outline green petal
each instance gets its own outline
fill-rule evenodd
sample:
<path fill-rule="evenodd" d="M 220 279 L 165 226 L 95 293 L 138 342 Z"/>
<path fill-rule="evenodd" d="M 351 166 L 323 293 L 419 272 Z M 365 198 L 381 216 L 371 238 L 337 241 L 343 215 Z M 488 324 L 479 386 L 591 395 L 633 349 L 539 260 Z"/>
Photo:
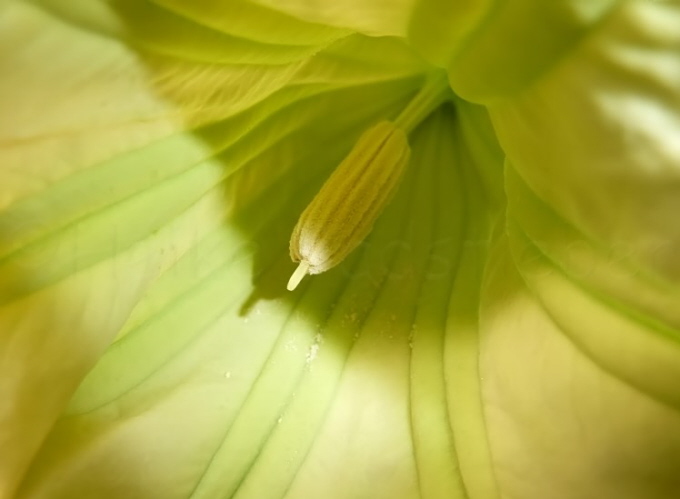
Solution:
<path fill-rule="evenodd" d="M 221 225 L 201 239 L 145 292 L 120 336 L 85 380 L 45 444 L 23 486 L 21 497 L 116 497 L 127 493 L 148 497 L 213 497 L 217 494 L 258 497 L 302 496 L 352 497 L 368 492 L 377 497 L 414 497 L 420 489 L 428 497 L 464 497 L 466 487 L 493 491 L 478 394 L 475 300 L 468 287 L 478 287 L 488 212 L 467 198 L 480 188 L 472 167 L 476 154 L 466 148 L 450 108 L 421 128 L 413 138 L 414 161 L 404 185 L 360 253 L 336 269 L 306 282 L 298 294 L 285 292 L 286 276 L 292 266 L 286 255 L 287 237 L 302 203 L 314 192 L 315 184 L 299 191 L 299 177 L 332 168 L 334 161 L 319 162 L 318 155 L 276 154 L 277 161 L 302 163 L 260 193 L 252 195 L 234 215 L 234 224 Z M 332 96 L 365 112 L 376 99 L 366 87 Z M 469 109 L 460 126 L 473 136 L 484 121 L 482 111 Z M 263 153 L 242 174 L 262 168 L 272 169 L 272 160 Z M 468 234 L 474 244 L 464 248 L 460 234 Z M 465 484 L 457 469 L 470 470 Z M 337 145 L 339 158 L 350 144 Z M 317 126 L 311 121 L 301 141 Z M 321 97 L 313 102 L 316 110 L 326 102 Z M 343 477 L 343 488 L 337 491 L 336 478 Z M 344 135 L 330 130 L 328 140 Z M 457 332 L 446 340 L 449 327 Z"/>
<path fill-rule="evenodd" d="M 443 397 L 444 361 L 432 372 L 430 335 L 439 335 L 455 267 L 443 260 L 460 241 L 455 238 L 433 239 L 462 223 L 454 208 L 462 201 L 448 198 L 438 175 L 455 173 L 438 165 L 458 154 L 445 139 L 452 131 L 450 111 L 415 138 L 413 177 L 365 249 L 335 272 L 319 278 L 295 295 L 286 293 L 287 239 L 298 212 L 367 125 L 396 115 L 423 82 L 422 65 L 399 41 L 352 36 L 334 43 L 313 58 L 275 66 L 203 66 L 187 54 L 143 52 L 138 59 L 111 38 L 97 36 L 23 4 L 7 10 L 6 47 L 26 47 L 11 56 L 24 90 L 5 106 L 26 118 L 5 134 L 21 148 L 2 150 L 15 166 L 5 170 L 2 250 L 3 350 L 15 363 L 3 365 L 4 392 L 16 402 L 3 415 L 3 479 L 8 494 L 21 481 L 18 497 L 183 497 L 192 492 L 198 497 L 238 491 L 244 497 L 277 497 L 290 488 L 291 494 L 355 495 L 370 490 L 383 497 L 410 497 L 418 493 L 418 460 L 425 462 L 423 485 L 437 495 L 463 491 L 452 439 L 441 441 L 439 432 L 452 426 Z M 85 93 L 67 79 L 46 96 L 45 124 L 27 118 L 36 111 L 33 95 L 50 72 L 82 81 Z M 446 273 L 432 283 L 432 302 L 419 311 L 415 300 L 421 288 L 422 268 Z M 411 392 L 438 411 L 436 427 L 431 427 L 430 411 L 414 410 L 412 429 L 409 402 Z M 150 105 L 94 113 L 103 98 L 105 102 L 150 101 Z M 432 226 L 423 223 L 441 202 L 455 217 Z M 475 400 L 473 362 L 456 384 Z M 132 76 L 117 88 L 104 68 L 114 63 L 117 73 Z M 416 379 L 439 380 L 434 392 L 408 382 L 411 369 Z M 484 446 L 470 438 L 475 462 L 488 463 Z M 197 90 L 231 84 L 239 96 Z M 455 428 L 473 427 L 481 433 L 477 419 L 455 421 Z M 84 61 L 95 53 L 102 66 L 78 64 L 78 49 Z M 330 477 L 346 476 L 344 491 L 337 491 Z M 39 43 L 14 45 L 25 36 Z M 13 175 L 34 168 L 34 176 Z M 411 361 L 409 341 L 419 358 Z M 418 432 L 415 452 L 411 432 Z"/>
<path fill-rule="evenodd" d="M 320 47 L 350 33 L 349 31 L 304 22 L 287 15 L 243 1 L 230 2 L 228 6 L 212 1 L 194 2 L 190 4 L 171 0 L 159 1 L 135 1 L 125 0 L 63 3 L 57 0 L 32 0 L 36 4 L 69 22 L 87 29 L 125 39 L 141 50 L 207 63 L 224 64 L 284 64 L 315 53 Z"/>
<path fill-rule="evenodd" d="M 680 362 L 680 276 L 677 265 L 678 231 L 678 137 L 680 110 L 677 85 L 680 13 L 676 4 L 637 2 L 620 6 L 577 50 L 518 97 L 491 107 L 492 120 L 506 152 L 507 234 L 500 239 L 486 280 L 482 311 L 483 323 L 482 368 L 489 434 L 499 486 L 511 497 L 542 498 L 566 489 L 572 497 L 664 498 L 678 495 L 677 470 L 680 460 L 680 391 L 677 384 Z"/>
<path fill-rule="evenodd" d="M 673 381 L 677 375 L 678 345 L 656 337 L 654 332 L 598 297 L 585 292 L 534 248 L 525 246 L 515 253 L 510 251 L 507 237 L 498 242 L 485 282 L 482 309 L 480 373 L 483 379 L 484 411 L 495 472 L 500 489 L 510 497 L 533 499 L 548 497 L 558 489 L 573 497 L 614 497 L 663 499 L 677 494 L 677 469 L 680 462 L 680 417 L 677 406 L 677 387 L 674 403 L 650 389 L 650 382 L 668 390 L 677 386 Z M 521 275 L 516 271 L 513 257 L 521 261 Z M 635 380 L 627 376 L 634 367 Z"/>
<path fill-rule="evenodd" d="M 256 4 L 280 11 L 307 21 L 354 31 L 374 36 L 397 36 L 402 37 L 406 35 L 411 13 L 418 2 L 414 0 L 341 0 L 333 2 L 322 0 L 289 0 L 285 2 L 281 2 L 274 0 L 251 0 Z"/>
<path fill-rule="evenodd" d="M 617 11 L 617 0 L 584 1 L 560 0 L 547 2 L 540 0 L 509 0 L 462 2 L 442 2 L 435 0 L 425 0 L 417 3 L 409 20 L 408 39 L 432 63 L 448 70 L 452 88 L 461 97 L 474 102 L 488 104 L 520 92 L 566 57 L 605 22 L 611 11 Z"/>
<path fill-rule="evenodd" d="M 437 2 L 245 2 L 159 0 L 98 2 L 38 0 L 4 6 L 0 20 L 0 106 L 11 119 L 0 123 L 0 347 L 0 389 L 12 403 L 0 407 L 0 495 L 31 498 L 126 497 L 225 497 L 546 498 L 558 491 L 581 497 L 664 498 L 677 495 L 678 436 L 678 363 L 677 168 L 678 7 L 665 3 L 499 2 L 443 7 Z M 442 108 L 412 135 L 413 159 L 407 178 L 370 238 L 344 263 L 287 294 L 284 286 L 294 266 L 287 257 L 287 239 L 299 213 L 363 130 L 378 120 L 395 117 L 423 83 L 427 66 L 399 39 L 350 33 L 403 36 L 430 62 L 446 69 L 455 92 L 468 99 L 489 104 L 489 111 L 459 100 Z"/>
<path fill-rule="evenodd" d="M 571 57 L 520 97 L 491 107 L 492 119 L 508 157 L 508 193 L 511 211 L 521 227 L 540 248 L 581 280 L 605 294 L 673 327 L 680 325 L 680 317 L 673 296 L 677 297 L 680 269 L 675 251 L 680 244 L 680 229 L 675 216 L 680 208 L 680 199 L 677 195 L 679 155 L 675 139 L 680 130 L 680 105 L 675 77 L 680 69 L 677 57 L 680 41 L 675 28 L 680 24 L 680 9 L 675 5 L 641 3 L 623 7 Z"/>

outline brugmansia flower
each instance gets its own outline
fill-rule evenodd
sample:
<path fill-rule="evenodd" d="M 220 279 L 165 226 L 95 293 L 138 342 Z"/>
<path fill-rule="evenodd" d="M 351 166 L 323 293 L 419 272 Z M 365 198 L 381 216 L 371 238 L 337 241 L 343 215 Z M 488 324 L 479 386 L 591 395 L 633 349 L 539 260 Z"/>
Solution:
<path fill-rule="evenodd" d="M 8 0 L 0 9 L 0 498 L 179 498 L 272 498 L 667 499 L 680 493 L 680 1 L 540 0 L 449 2 L 430 0 Z M 395 193 L 365 239 L 336 266 L 285 290 L 294 268 L 287 245 L 299 215 L 367 130 L 385 120 L 408 132 L 409 159 Z M 366 186 L 366 196 L 377 196 L 383 184 Z M 327 196 L 350 193 L 336 182 Z M 354 199 L 357 218 L 368 208 Z"/>

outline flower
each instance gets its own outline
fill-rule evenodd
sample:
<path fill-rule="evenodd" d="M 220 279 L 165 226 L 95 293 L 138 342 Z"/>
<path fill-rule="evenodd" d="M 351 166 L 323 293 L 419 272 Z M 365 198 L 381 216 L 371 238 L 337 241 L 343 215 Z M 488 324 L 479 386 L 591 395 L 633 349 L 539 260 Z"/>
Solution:
<path fill-rule="evenodd" d="M 435 1 L 126 0 L 79 2 L 9 2 L 0 9 L 0 100 L 0 394 L 0 497 L 38 498 L 311 497 L 348 498 L 665 498 L 677 495 L 680 457 L 679 316 L 680 178 L 680 5 L 676 2 L 474 2 L 451 5 Z M 411 160 L 399 190 L 361 247 L 333 270 L 304 280 L 292 294 L 284 289 L 294 266 L 288 256 L 288 239 L 298 216 L 363 132 L 378 121 L 396 118 L 434 73 L 447 77 L 452 96 L 410 132 Z"/>

